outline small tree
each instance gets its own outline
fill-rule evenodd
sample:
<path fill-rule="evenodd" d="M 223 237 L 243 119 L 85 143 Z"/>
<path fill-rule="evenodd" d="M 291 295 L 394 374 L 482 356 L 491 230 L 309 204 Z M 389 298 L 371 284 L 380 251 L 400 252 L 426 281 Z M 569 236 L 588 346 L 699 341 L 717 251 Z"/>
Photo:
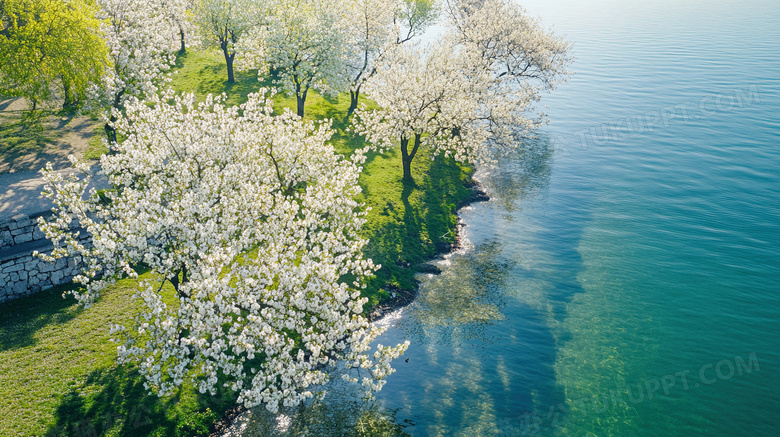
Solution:
<path fill-rule="evenodd" d="M 108 63 L 106 47 L 102 39 L 98 20 L 94 17 L 95 11 L 94 3 L 84 0 L 65 2 L 58 0 L 6 0 L 0 2 L 0 80 L 0 93 L 11 96 L 25 97 L 35 108 L 39 102 L 53 99 L 52 90 L 60 89 L 63 99 L 63 107 L 77 106 L 86 96 L 86 91 L 89 83 L 99 81 Z"/>
<path fill-rule="evenodd" d="M 173 24 L 172 29 L 171 39 L 178 39 L 178 54 L 182 55 L 186 53 L 186 49 L 187 45 L 192 43 L 193 35 L 193 24 L 191 20 L 191 10 L 193 6 L 193 0 L 163 0 L 163 5 L 168 16 L 168 20 Z"/>
<path fill-rule="evenodd" d="M 345 160 L 326 143 L 332 133 L 326 125 L 305 122 L 289 111 L 273 117 L 272 100 L 253 93 L 242 106 L 226 108 L 210 97 L 196 107 L 193 96 L 175 97 L 170 93 L 147 101 L 129 100 L 126 117 L 117 115 L 116 128 L 128 139 L 113 146 L 122 153 L 101 157 L 102 169 L 114 189 L 104 194 L 86 190 L 90 177 L 64 179 L 49 168 L 44 174 L 48 182 L 47 194 L 58 208 L 52 222 L 38 221 L 56 248 L 49 260 L 78 254 L 88 261 L 86 269 L 74 279 L 87 289 L 71 292 L 87 306 L 122 274 L 138 279 L 134 266 L 142 264 L 150 268 L 154 276 L 141 282 L 137 296 L 143 308 L 134 328 L 114 327 L 112 332 L 125 338 L 119 348 L 119 362 L 138 361 L 148 387 L 161 395 L 170 393 L 189 378 L 202 393 L 214 391 L 219 383 L 239 392 L 239 402 L 248 407 L 263 404 L 272 412 L 295 405 L 312 396 L 313 386 L 327 382 L 330 368 L 340 363 L 368 371 L 362 384 L 378 391 L 391 370 L 389 361 L 403 353 L 409 343 L 391 347 L 379 346 L 371 359 L 367 354 L 373 341 L 382 330 L 371 325 L 361 314 L 366 298 L 360 298 L 363 277 L 376 269 L 361 253 L 366 241 L 358 235 L 366 212 L 352 198 L 361 191 L 357 181 L 364 157 L 360 154 Z M 67 229 L 74 217 L 91 234 L 92 246 L 83 244 Z"/>
<path fill-rule="evenodd" d="M 342 0 L 280 0 L 269 16 L 266 31 L 260 33 L 265 39 L 263 44 L 265 61 L 278 75 L 277 84 L 284 90 L 296 96 L 297 104 L 297 114 L 302 117 L 308 92 L 312 88 L 325 92 L 336 93 L 346 88 L 346 80 L 344 75 L 346 54 L 346 40 L 344 32 L 344 20 L 348 18 Z"/>
<path fill-rule="evenodd" d="M 242 36 L 253 27 L 258 16 L 263 16 L 265 12 L 264 2 L 254 2 L 250 0 L 193 0 L 193 19 L 206 43 L 218 46 L 221 50 L 226 61 L 227 69 L 227 83 L 235 83 L 233 66 L 237 51 L 236 45 Z"/>
<path fill-rule="evenodd" d="M 376 71 L 376 63 L 392 45 L 404 43 L 421 34 L 439 14 L 436 5 L 433 0 L 349 0 L 350 19 L 346 23 L 346 32 L 349 36 L 348 47 L 349 54 L 346 64 L 350 95 L 350 105 L 347 114 L 352 114 L 357 107 L 362 86 Z"/>
<path fill-rule="evenodd" d="M 545 31 L 534 21 L 525 16 L 524 11 L 509 0 L 465 0 L 448 4 L 449 29 L 440 40 L 424 48 L 418 45 L 394 48 L 383 57 L 374 76 L 366 84 L 367 94 L 382 107 L 372 111 L 358 110 L 355 130 L 364 135 L 373 148 L 388 148 L 400 143 L 403 166 L 403 180 L 412 182 L 411 163 L 421 147 L 427 145 L 434 154 L 442 153 L 463 161 L 489 161 L 502 150 L 518 148 L 520 138 L 544 121 L 543 115 L 533 115 L 533 104 L 539 100 L 541 89 L 550 89 L 567 77 L 566 67 L 570 61 L 567 43 Z"/>
<path fill-rule="evenodd" d="M 381 108 L 374 110 L 357 109 L 354 127 L 356 131 L 365 136 L 370 148 L 388 149 L 400 144 L 404 182 L 413 182 L 411 164 L 423 144 L 430 146 L 434 152 L 456 153 L 457 157 L 465 160 L 474 158 L 474 146 L 484 141 L 482 131 L 477 129 L 464 129 L 477 110 L 476 103 L 453 55 L 452 47 L 442 44 L 431 45 L 425 48 L 416 43 L 394 47 L 387 52 L 377 67 L 376 73 L 366 84 L 367 93 Z"/>

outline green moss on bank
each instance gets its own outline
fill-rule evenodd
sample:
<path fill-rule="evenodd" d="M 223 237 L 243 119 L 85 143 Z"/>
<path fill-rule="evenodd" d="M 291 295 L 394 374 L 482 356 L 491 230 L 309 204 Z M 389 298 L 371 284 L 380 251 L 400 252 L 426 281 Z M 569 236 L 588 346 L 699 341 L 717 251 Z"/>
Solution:
<path fill-rule="evenodd" d="M 146 394 L 142 379 L 132 366 L 116 366 L 116 346 L 109 341 L 109 326 L 113 323 L 129 325 L 138 307 L 131 297 L 137 286 L 133 281 L 125 280 L 110 289 L 88 310 L 81 309 L 72 297 L 61 299 L 62 287 L 0 305 L 0 389 L 2 424 L 0 435 L 178 436 L 207 435 L 214 422 L 233 405 L 234 396 L 226 392 L 214 397 L 201 397 L 190 387 L 184 387 L 176 396 L 161 399 Z M 456 221 L 455 208 L 471 194 L 466 187 L 471 170 L 445 158 L 428 159 L 423 150 L 412 166 L 416 186 L 403 184 L 400 157 L 397 152 L 370 155 L 360 180 L 363 191 L 361 198 L 371 209 L 363 232 L 370 241 L 365 254 L 382 266 L 365 291 L 370 306 L 380 305 L 389 298 L 388 289 L 414 290 L 415 268 L 454 242 Z M 257 71 L 237 72 L 235 84 L 227 86 L 224 62 L 219 53 L 190 51 L 180 58 L 172 84 L 179 91 L 195 92 L 202 99 L 209 93 L 228 93 L 228 104 L 244 103 L 247 93 L 256 91 L 264 84 L 257 81 Z M 339 152 L 347 154 L 361 145 L 361 140 L 346 132 L 349 97 L 326 98 L 311 92 L 306 107 L 306 117 L 316 119 L 331 118 L 336 132 L 332 142 Z M 294 107 L 294 99 L 280 94 L 274 99 L 279 107 Z"/>

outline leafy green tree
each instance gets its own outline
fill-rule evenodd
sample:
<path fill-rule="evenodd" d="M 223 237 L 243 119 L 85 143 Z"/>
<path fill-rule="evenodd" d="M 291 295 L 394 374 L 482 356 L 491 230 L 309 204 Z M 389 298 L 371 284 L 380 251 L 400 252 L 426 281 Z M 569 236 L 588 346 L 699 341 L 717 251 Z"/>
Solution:
<path fill-rule="evenodd" d="M 100 33 L 100 22 L 95 17 L 96 6 L 93 0 L 0 0 L 0 93 L 10 96 L 23 97 L 29 100 L 34 110 L 38 103 L 53 99 L 57 90 L 61 92 L 64 107 L 76 106 L 85 98 L 88 84 L 99 81 L 108 63 L 107 50 Z"/>

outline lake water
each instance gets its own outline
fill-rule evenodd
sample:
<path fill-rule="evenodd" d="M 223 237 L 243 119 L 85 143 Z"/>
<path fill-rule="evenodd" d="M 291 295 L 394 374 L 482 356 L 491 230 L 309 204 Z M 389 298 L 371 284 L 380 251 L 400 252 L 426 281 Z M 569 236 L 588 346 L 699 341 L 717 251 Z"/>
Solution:
<path fill-rule="evenodd" d="M 737 1 L 533 1 L 524 3 L 529 12 L 574 43 L 576 76 L 542 101 L 552 122 L 517 156 L 495 169 L 483 169 L 479 175 L 494 200 L 463 209 L 465 248 L 447 260 L 442 276 L 425 279 L 417 302 L 382 322 L 391 327 L 380 342 L 387 344 L 408 339 L 413 343 L 378 398 L 378 415 L 416 436 L 538 435 L 545 436 L 780 436 L 780 4 L 775 0 Z"/>

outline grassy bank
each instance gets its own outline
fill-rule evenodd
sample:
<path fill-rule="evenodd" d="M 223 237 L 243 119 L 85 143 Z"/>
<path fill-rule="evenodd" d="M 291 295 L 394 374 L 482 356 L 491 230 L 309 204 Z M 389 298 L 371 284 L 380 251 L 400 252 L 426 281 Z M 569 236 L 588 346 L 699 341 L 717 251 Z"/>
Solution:
<path fill-rule="evenodd" d="M 0 407 L 2 436 L 32 435 L 185 436 L 207 434 L 210 426 L 233 403 L 230 393 L 211 398 L 198 397 L 190 387 L 184 387 L 176 397 L 162 399 L 146 395 L 141 378 L 130 367 L 115 365 L 115 345 L 109 341 L 108 327 L 112 323 L 129 324 L 133 314 L 135 282 L 126 280 L 113 287 L 89 310 L 80 309 L 72 298 L 61 299 L 61 288 L 0 305 L 0 396 L 5 400 Z M 429 160 L 423 153 L 412 165 L 416 186 L 402 184 L 400 155 L 393 153 L 370 155 L 360 180 L 363 190 L 361 198 L 371 209 L 364 231 L 370 242 L 365 254 L 383 267 L 365 290 L 372 307 L 386 303 L 390 295 L 388 291 L 413 290 L 415 268 L 454 242 L 456 222 L 455 207 L 471 193 L 466 187 L 469 170 L 447 159 Z M 195 92 L 201 98 L 210 93 L 227 93 L 229 104 L 237 104 L 265 84 L 258 81 L 256 71 L 237 72 L 235 84 L 227 86 L 223 61 L 218 54 L 191 51 L 180 59 L 172 84 L 177 90 Z M 346 132 L 348 97 L 326 98 L 311 92 L 306 107 L 307 118 L 331 118 L 336 132 L 332 143 L 341 152 L 347 154 L 361 145 L 361 141 Z M 275 100 L 279 107 L 293 107 L 294 99 L 280 94 Z"/>

